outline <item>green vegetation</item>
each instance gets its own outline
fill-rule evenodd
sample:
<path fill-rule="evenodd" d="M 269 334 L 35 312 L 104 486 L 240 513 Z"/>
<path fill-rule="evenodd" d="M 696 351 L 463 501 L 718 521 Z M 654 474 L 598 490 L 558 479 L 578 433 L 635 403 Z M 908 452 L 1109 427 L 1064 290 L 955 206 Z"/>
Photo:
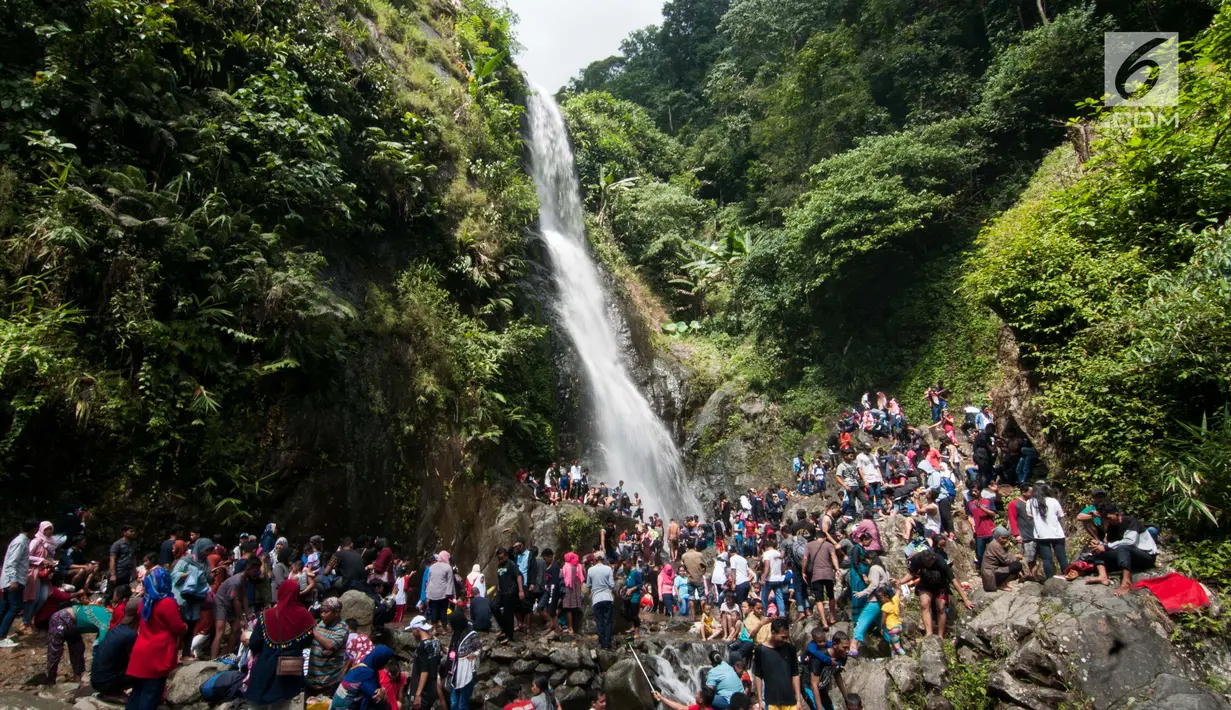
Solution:
<path fill-rule="evenodd" d="M 981 223 L 1009 205 L 1045 153 L 1062 139 L 1076 103 L 1102 91 L 1102 31 L 1164 23 L 1192 38 L 1213 16 L 1209 4 L 1199 0 L 1115 4 L 998 2 L 944 8 L 899 0 L 847 0 L 838 3 L 750 0 L 670 0 L 664 6 L 664 24 L 632 33 L 619 55 L 588 66 L 559 93 L 572 130 L 590 207 L 604 218 L 628 263 L 665 304 L 664 330 L 750 343 L 772 362 L 771 394 L 789 400 L 815 402 L 805 420 L 829 414 L 820 407 L 873 388 L 900 394 L 909 414 L 921 415 L 923 385 L 944 379 L 956 398 L 987 396 L 997 321 L 961 286 Z M 597 185 L 622 185 L 613 201 Z"/>
<path fill-rule="evenodd" d="M 1231 50 L 1231 15 L 1225 9 L 1192 48 L 1193 58 L 1184 68 L 1185 89 L 1167 124 L 1127 129 L 1125 123 L 1141 117 L 1124 108 L 1099 115 L 1092 158 L 1078 170 L 1066 153 L 1051 156 L 1025 199 L 984 231 L 976 267 L 968 275 L 968 289 L 1002 318 L 1018 337 L 1026 366 L 1038 374 L 1052 440 L 1067 445 L 1070 473 L 1088 485 L 1107 485 L 1122 501 L 1181 532 L 1194 536 L 1214 532 L 1231 505 L 1231 426 L 1226 411 L 1231 385 L 1231 325 L 1226 307 L 1231 300 L 1231 235 L 1225 230 L 1231 181 L 1226 170 L 1231 148 L 1221 141 L 1231 100 L 1223 67 Z"/>
<path fill-rule="evenodd" d="M 521 77 L 510 61 L 512 17 L 478 0 L 446 13 L 432 3 L 398 0 L 310 3 L 299 0 L 77 0 L 52 4 L 20 0 L 0 6 L 0 458 L 7 502 L 42 510 L 86 495 L 115 517 L 152 509 L 170 517 L 188 499 L 206 503 L 220 523 L 263 514 L 303 476 L 315 476 L 369 514 L 399 516 L 413 508 L 421 477 L 448 461 L 448 471 L 480 471 L 505 455 L 536 465 L 554 454 L 555 390 L 542 382 L 544 329 L 516 286 L 526 254 L 522 236 L 537 212 L 533 188 L 520 166 Z M 347 495 L 347 478 L 362 471 L 371 490 Z"/>
<path fill-rule="evenodd" d="M 911 418 L 923 419 L 922 390 L 943 379 L 958 404 L 967 396 L 983 401 L 993 383 L 998 329 L 1005 324 L 1019 343 L 1031 382 L 1039 387 L 1048 440 L 1065 454 L 1057 464 L 1073 492 L 1101 484 L 1132 509 L 1189 538 L 1220 532 L 1231 504 L 1231 423 L 1229 419 L 1231 251 L 1226 224 L 1228 205 L 1228 7 L 1200 0 L 1034 3 L 1009 1 L 941 6 L 900 0 L 846 0 L 829 4 L 791 0 L 673 0 L 666 3 L 663 25 L 634 32 L 616 56 L 588 67 L 559 94 L 578 140 L 578 159 L 588 184 L 623 185 L 611 199 L 592 189 L 588 205 L 601 213 L 624 268 L 653 290 L 664 306 L 663 330 L 711 363 L 715 350 L 729 358 L 753 350 L 756 358 L 720 368 L 723 377 L 752 381 L 782 404 L 783 419 L 802 433 L 868 388 L 897 393 Z M 1129 110 L 1101 111 L 1104 31 L 1157 29 L 1180 31 L 1184 66 L 1181 104 L 1146 126 Z"/>

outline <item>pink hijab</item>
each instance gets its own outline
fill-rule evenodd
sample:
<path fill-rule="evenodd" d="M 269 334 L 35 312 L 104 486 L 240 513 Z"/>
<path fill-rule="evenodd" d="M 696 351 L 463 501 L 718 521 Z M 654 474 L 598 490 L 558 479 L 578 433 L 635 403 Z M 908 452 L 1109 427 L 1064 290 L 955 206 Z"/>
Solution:
<path fill-rule="evenodd" d="M 565 561 L 562 571 L 564 584 L 566 588 L 572 589 L 575 585 L 579 586 L 584 583 L 583 577 L 578 555 L 574 552 L 567 552 L 564 557 Z"/>
<path fill-rule="evenodd" d="M 39 574 L 43 560 L 54 560 L 54 554 L 56 546 L 49 532 L 53 530 L 53 524 L 49 521 L 44 521 L 39 524 L 38 531 L 33 539 L 28 543 L 28 553 L 30 564 L 26 585 L 23 594 L 23 601 L 30 601 L 37 598 L 41 584 Z"/>
<path fill-rule="evenodd" d="M 451 558 L 450 553 L 442 550 L 442 551 L 438 553 L 437 558 L 437 562 L 449 563 Z"/>

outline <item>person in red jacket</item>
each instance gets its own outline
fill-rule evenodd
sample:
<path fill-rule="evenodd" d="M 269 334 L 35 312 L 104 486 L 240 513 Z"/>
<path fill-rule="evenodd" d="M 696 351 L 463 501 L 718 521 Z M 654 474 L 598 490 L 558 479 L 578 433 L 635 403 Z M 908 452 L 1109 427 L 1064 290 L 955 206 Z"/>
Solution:
<path fill-rule="evenodd" d="M 158 567 L 150 571 L 144 578 L 138 635 L 133 647 L 126 674 L 133 679 L 133 688 L 126 703 L 126 710 L 155 710 L 162 703 L 167 677 L 178 664 L 178 649 L 181 636 L 188 630 L 181 617 L 178 606 L 173 596 L 170 575 L 165 569 Z"/>

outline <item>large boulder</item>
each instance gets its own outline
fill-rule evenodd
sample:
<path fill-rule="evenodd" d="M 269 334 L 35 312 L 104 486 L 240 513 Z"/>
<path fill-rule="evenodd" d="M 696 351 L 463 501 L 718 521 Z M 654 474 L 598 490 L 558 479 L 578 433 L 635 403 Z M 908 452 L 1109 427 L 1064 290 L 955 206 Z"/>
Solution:
<path fill-rule="evenodd" d="M 568 646 L 561 646 L 552 650 L 549 657 L 551 663 L 562 668 L 573 670 L 581 668 L 582 664 L 582 653 L 579 648 Z"/>
<path fill-rule="evenodd" d="M 655 706 L 651 688 L 642 670 L 634 659 L 623 659 L 611 666 L 603 676 L 603 687 L 608 699 L 608 707 L 614 710 L 649 710 Z"/>
<path fill-rule="evenodd" d="M 1025 584 L 1017 591 L 997 594 L 967 625 L 958 641 L 984 655 L 998 658 L 998 669 L 989 681 L 989 692 L 1000 699 L 1026 708 L 1056 707 L 1060 702 L 1075 703 L 1087 699 L 1094 710 L 1108 710 L 1150 699 L 1173 708 L 1165 694 L 1180 694 L 1192 708 L 1227 710 L 1230 706 L 1183 678 L 1199 673 L 1177 654 L 1170 641 L 1171 622 L 1155 598 L 1142 592 L 1117 598 L 1111 588 L 1052 579 L 1043 585 Z"/>
<path fill-rule="evenodd" d="M 200 690 L 201 685 L 215 674 L 227 669 L 224 664 L 211 662 L 195 662 L 176 668 L 168 678 L 166 697 L 167 704 L 174 706 L 183 706 L 203 700 Z"/>
<path fill-rule="evenodd" d="M 355 590 L 348 590 L 340 598 L 343 620 L 355 619 L 358 623 L 361 631 L 366 634 L 371 633 L 375 609 L 375 601 L 365 593 Z"/>
<path fill-rule="evenodd" d="M 843 674 L 844 684 L 848 693 L 861 695 L 864 710 L 893 710 L 890 699 L 893 683 L 885 663 L 861 660 L 849 664 Z M 831 698 L 840 695 L 835 689 L 831 689 Z M 844 699 L 841 707 L 845 707 Z"/>

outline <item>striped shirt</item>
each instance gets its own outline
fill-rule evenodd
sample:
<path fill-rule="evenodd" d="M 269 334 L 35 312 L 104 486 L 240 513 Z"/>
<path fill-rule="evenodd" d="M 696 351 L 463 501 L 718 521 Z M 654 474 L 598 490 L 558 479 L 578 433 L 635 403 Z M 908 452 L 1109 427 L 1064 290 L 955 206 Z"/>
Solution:
<path fill-rule="evenodd" d="M 322 688 L 341 682 L 345 661 L 345 646 L 348 634 L 348 629 L 345 623 L 339 622 L 332 626 L 328 626 L 322 621 L 317 624 L 316 630 L 331 641 L 334 647 L 332 651 L 326 650 L 314 634 L 311 645 L 307 677 L 307 686 L 314 688 Z"/>

